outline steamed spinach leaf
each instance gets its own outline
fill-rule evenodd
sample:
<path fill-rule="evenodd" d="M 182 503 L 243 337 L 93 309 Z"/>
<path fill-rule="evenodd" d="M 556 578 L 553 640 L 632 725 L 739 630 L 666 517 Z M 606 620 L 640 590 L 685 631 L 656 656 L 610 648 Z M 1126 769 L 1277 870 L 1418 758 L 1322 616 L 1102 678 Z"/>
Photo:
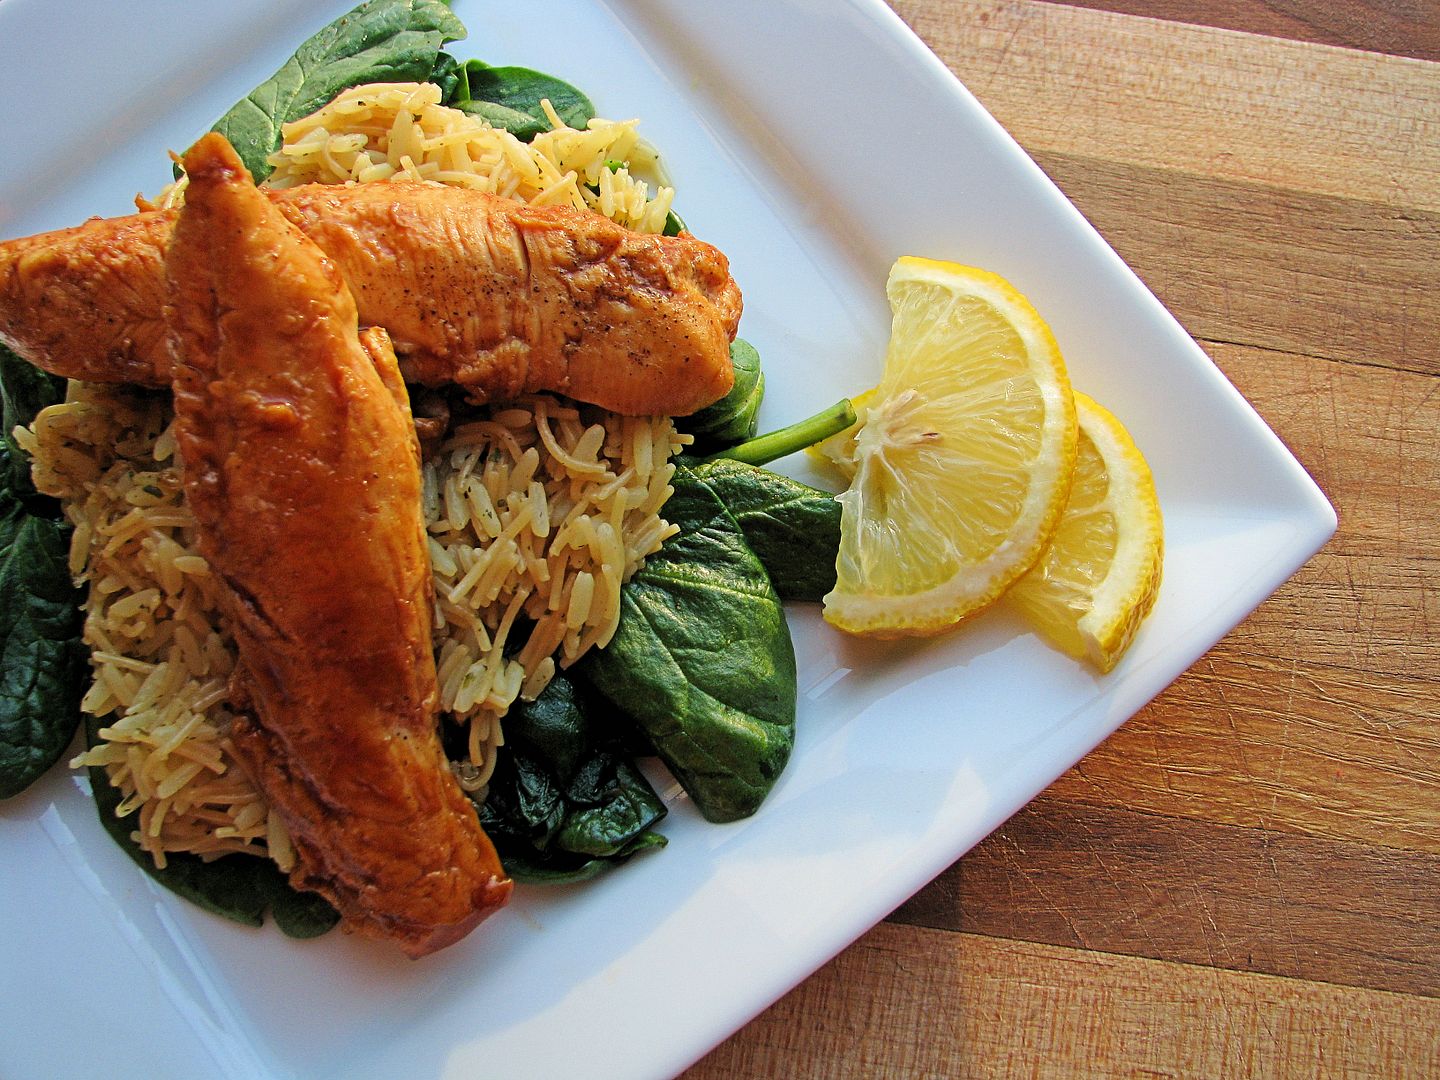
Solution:
<path fill-rule="evenodd" d="M 505 870 L 514 880 L 529 884 L 573 884 L 590 880 L 641 851 L 665 846 L 665 837 L 655 832 L 646 832 L 614 858 L 593 858 L 557 850 L 542 852 L 521 847 L 502 852 L 502 862 Z"/>
<path fill-rule="evenodd" d="M 246 925 L 261 926 L 267 909 L 285 934 L 297 938 L 317 937 L 334 927 L 340 916 L 320 894 L 293 890 L 283 872 L 269 859 L 236 853 L 207 862 L 196 856 L 183 853 L 168 854 L 166 867 L 161 870 L 130 836 L 135 826 L 134 818 L 115 816 L 122 795 L 110 784 L 102 767 L 91 767 L 88 772 L 99 818 L 109 835 L 143 871 L 166 888 L 208 911 Z M 86 716 L 87 745 L 94 746 L 99 740 L 98 733 L 103 721 Z"/>
<path fill-rule="evenodd" d="M 763 563 L 778 595 L 784 600 L 819 601 L 836 585 L 836 560 L 840 539 L 840 504 L 832 494 L 766 469 L 723 458 L 693 463 L 690 468 L 697 479 L 709 486 L 742 528 L 747 543 Z"/>
<path fill-rule="evenodd" d="M 652 828 L 666 813 L 665 807 L 631 761 L 611 729 L 608 711 L 561 673 L 534 702 L 516 702 L 505 719 L 506 753 L 498 763 L 479 813 L 507 871 L 518 880 L 550 883 L 585 879 L 645 848 L 664 845 L 664 839 Z"/>
<path fill-rule="evenodd" d="M 456 97 L 469 96 L 464 71 L 464 64 L 446 52 L 439 52 L 435 65 L 427 81 L 434 83 L 440 88 L 442 104 L 453 104 Z"/>
<path fill-rule="evenodd" d="M 461 67 L 458 79 L 439 83 L 446 92 L 445 103 L 479 117 L 527 142 L 552 127 L 541 106 L 542 99 L 548 99 L 558 116 L 570 127 L 583 130 L 595 114 L 594 106 L 585 94 L 561 79 L 523 67 L 511 66 L 495 67 L 472 58 Z"/>
<path fill-rule="evenodd" d="M 781 605 L 762 563 L 750 549 L 741 528 L 713 490 L 686 465 L 678 465 L 665 515 L 681 529 L 622 587 L 622 615 L 616 635 L 605 649 L 593 652 L 580 665 L 584 674 L 614 705 L 634 718 L 707 820 L 731 821 L 753 814 L 776 781 L 793 747 L 796 700 L 795 656 Z"/>
<path fill-rule="evenodd" d="M 35 490 L 30 475 L 29 458 L 17 444 L 13 434 L 16 427 L 30 424 L 42 408 L 63 400 L 66 392 L 66 380 L 50 374 L 25 361 L 0 341 L 0 391 L 3 395 L 3 442 L 9 453 L 7 473 L 10 490 L 21 498 L 33 495 Z"/>
<path fill-rule="evenodd" d="M 350 87 L 369 82 L 427 82 L 440 64 L 443 73 L 441 45 L 467 36 L 463 25 L 442 0 L 368 0 L 309 37 L 277 73 L 230 109 L 213 127 L 230 141 L 258 184 L 273 171 L 266 158 L 280 146 L 282 125 L 313 112 Z"/>
<path fill-rule="evenodd" d="M 0 799 L 12 796 L 27 788 L 59 758 L 72 739 L 78 722 L 87 655 L 79 639 L 81 620 L 78 599 L 67 566 L 69 528 L 61 520 L 32 514 L 6 486 L 0 489 L 0 611 L 5 612 L 0 633 Z M 7 473 L 10 465 L 8 450 L 0 449 Z"/>
<path fill-rule="evenodd" d="M 69 529 L 54 501 L 34 495 L 28 476 L 28 461 L 9 435 L 15 425 L 30 423 L 40 408 L 64 398 L 64 380 L 52 379 L 0 346 L 0 373 L 6 440 L 0 444 L 0 609 L 6 616 L 0 627 L 0 798 L 23 790 L 65 752 L 79 723 L 88 654 L 81 639 L 81 591 L 74 587 L 68 568 Z M 89 769 L 99 817 L 112 838 L 144 869 L 169 889 L 215 913 L 256 926 L 268 908 L 283 931 L 293 937 L 312 937 L 334 926 L 339 916 L 322 897 L 292 889 L 281 872 L 268 860 L 238 854 L 207 863 L 195 856 L 173 855 L 166 870 L 156 870 L 151 859 L 129 838 L 134 822 L 114 816 L 121 796 L 106 780 L 103 769 Z M 100 721 L 87 717 L 87 744 L 95 745 Z M 25 489 L 17 491 L 12 483 L 24 469 Z"/>
<path fill-rule="evenodd" d="M 30 423 L 39 409 L 63 398 L 65 383 L 34 368 L 0 345 L 0 396 L 3 400 L 4 441 L 0 441 L 0 611 L 5 614 L 0 626 L 0 798 L 13 796 L 28 787 L 62 755 L 77 729 L 86 655 L 80 640 L 80 595 L 72 583 L 68 568 L 69 526 L 61 519 L 57 503 L 36 494 L 30 479 L 28 456 L 13 442 L 13 428 Z"/>
<path fill-rule="evenodd" d="M 748 342 L 737 339 L 730 345 L 730 357 L 734 374 L 734 385 L 725 397 L 688 417 L 677 419 L 677 428 L 694 436 L 696 452 L 704 453 L 741 442 L 755 435 L 759 407 L 763 399 L 765 384 L 759 354 Z"/>

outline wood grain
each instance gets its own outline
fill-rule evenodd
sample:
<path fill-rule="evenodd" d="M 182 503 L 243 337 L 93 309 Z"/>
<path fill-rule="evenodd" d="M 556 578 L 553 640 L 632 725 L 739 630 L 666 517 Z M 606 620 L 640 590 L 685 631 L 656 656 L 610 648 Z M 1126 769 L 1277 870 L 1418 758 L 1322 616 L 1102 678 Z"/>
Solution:
<path fill-rule="evenodd" d="M 899 0 L 894 6 L 1023 145 L 1166 304 L 1307 467 L 1338 509 L 1341 530 L 1323 551 L 1179 680 L 1025 810 L 881 925 L 693 1069 L 688 1077 L 1253 1076 L 1440 1076 L 1440 497 L 1440 63 L 1440 4 L 1410 0 L 1098 0 Z"/>
<path fill-rule="evenodd" d="M 1307 462 L 1338 507 L 1342 531 L 1328 547 L 1212 652 L 1054 786 L 1058 798 L 1430 852 L 1440 851 L 1440 611 L 1440 503 L 1430 494 L 1440 489 L 1440 384 L 1432 377 L 1336 362 L 1308 363 L 1298 375 L 1259 350 L 1211 346 L 1222 367 Z"/>
<path fill-rule="evenodd" d="M 1440 921 L 1440 856 L 1157 816 L 1131 810 L 1077 805 L 1048 792 L 1030 805 L 890 917 L 895 922 L 1116 953 L 1440 997 L 1440 943 L 1433 930 Z"/>
<path fill-rule="evenodd" d="M 1440 5 L 1408 0 L 1328 0 L 1320 4 L 1310 0 L 1068 0 L 1069 5 L 1229 29 L 1281 38 L 1353 48 L 1429 60 L 1440 60 Z"/>
<path fill-rule="evenodd" d="M 1436 318 L 1436 297 L 1440 295 L 1440 213 L 1302 192 L 1279 190 L 1262 185 L 1051 152 L 1038 152 L 1034 158 L 1191 333 L 1202 341 L 1250 345 L 1281 353 L 1382 365 L 1432 375 L 1440 373 L 1440 319 Z M 1308 365 L 1279 355 L 1270 359 L 1302 373 Z"/>
<path fill-rule="evenodd" d="M 1232 1078 L 1270 1076 L 1397 1078 L 1434 1076 L 1440 1068 L 1440 1000 L 1366 990 L 888 924 L 882 924 L 754 1022 L 743 1041 L 727 1042 L 685 1074 L 686 1080 L 719 1080 L 732 1077 L 845 1078 L 883 1077 L 934 1078 L 1121 1076 Z"/>
<path fill-rule="evenodd" d="M 1326 550 L 1342 558 L 1376 558 L 1397 573 L 1396 587 L 1408 595 L 1350 614 L 1355 617 L 1343 625 L 1326 625 L 1310 643 L 1331 657 L 1359 657 L 1369 671 L 1381 656 L 1403 648 L 1407 660 L 1398 670 L 1433 675 L 1440 671 L 1436 600 L 1432 564 L 1440 555 L 1440 501 L 1433 496 L 1440 487 L 1440 390 L 1435 377 L 1368 366 L 1363 358 L 1350 362 L 1321 362 L 1211 342 L 1206 350 L 1236 387 L 1265 415 L 1267 421 L 1294 450 L 1337 506 L 1342 528 Z M 1324 599 L 1313 606 L 1322 613 L 1331 603 Z"/>
<path fill-rule="evenodd" d="M 1056 786 L 1065 799 L 1433 852 L 1440 843 L 1439 624 L 1435 571 L 1440 555 L 1440 400 L 1434 376 L 1439 371 L 1440 219 L 1433 213 L 1381 204 L 1388 189 L 1359 177 L 1354 188 L 1369 198 L 1342 198 L 1237 181 L 1224 161 L 1217 177 L 1059 153 L 1039 153 L 1041 164 L 1190 330 L 1305 464 L 1338 507 L 1341 530 L 1325 551 L 1202 662 Z M 1093 40 L 1092 12 L 1071 12 L 1062 28 Z"/>
<path fill-rule="evenodd" d="M 894 7 L 1028 151 L 1075 155 L 1341 198 L 1363 198 L 1384 205 L 1440 211 L 1440 66 L 1413 60 L 1260 37 L 1224 30 L 1023 0 L 900 0 Z"/>

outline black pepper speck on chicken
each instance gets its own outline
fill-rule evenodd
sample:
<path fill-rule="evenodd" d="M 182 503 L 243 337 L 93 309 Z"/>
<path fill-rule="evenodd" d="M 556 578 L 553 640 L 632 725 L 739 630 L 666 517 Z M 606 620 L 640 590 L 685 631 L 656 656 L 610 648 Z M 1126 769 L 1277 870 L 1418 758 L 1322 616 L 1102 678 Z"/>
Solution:
<path fill-rule="evenodd" d="M 742 297 L 721 251 L 693 237 L 642 235 L 589 211 L 525 205 L 505 198 L 431 183 L 388 182 L 359 185 L 311 185 L 265 192 L 275 206 L 331 259 L 355 297 L 361 323 L 388 330 L 407 381 L 433 386 L 458 383 L 480 400 L 505 400 L 526 392 L 549 391 L 630 415 L 687 415 L 725 396 L 734 381 L 728 351 L 741 313 Z M 163 324 L 164 256 L 178 212 L 154 210 L 0 243 L 0 337 L 26 359 L 54 374 L 91 381 L 168 386 L 171 368 Z"/>

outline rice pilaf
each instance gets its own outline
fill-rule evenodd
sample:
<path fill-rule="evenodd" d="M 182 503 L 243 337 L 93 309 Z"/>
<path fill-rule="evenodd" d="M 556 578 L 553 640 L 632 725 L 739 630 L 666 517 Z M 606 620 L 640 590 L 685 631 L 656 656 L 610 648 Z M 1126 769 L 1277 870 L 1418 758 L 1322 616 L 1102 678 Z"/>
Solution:
<path fill-rule="evenodd" d="M 226 734 L 231 718 L 226 692 L 236 657 L 220 606 L 218 585 L 195 545 L 195 524 L 186 506 L 166 395 L 71 381 L 67 402 L 42 410 L 31 429 L 20 429 L 39 490 L 59 498 L 74 529 L 70 559 L 71 574 L 87 587 L 84 641 L 90 650 L 93 679 L 81 708 L 91 716 L 110 717 L 98 745 L 73 759 L 72 766 L 103 766 L 123 798 L 118 812 L 137 815 L 135 838 L 161 867 L 168 851 L 213 857 L 237 851 L 269 855 L 288 870 L 294 858 L 284 827 L 232 756 Z M 675 530 L 658 513 L 671 492 L 672 456 L 686 443 L 666 417 L 626 417 L 537 394 L 514 403 L 464 413 L 424 468 L 424 510 L 435 589 L 434 635 L 442 715 L 468 728 L 468 755 L 454 766 L 466 790 L 482 792 L 503 741 L 501 718 L 516 699 L 537 697 L 558 670 L 608 642 L 619 622 L 621 585 Z"/>
<path fill-rule="evenodd" d="M 183 473 L 170 427 L 172 408 L 166 394 L 70 381 L 66 402 L 42 410 L 31 427 L 15 433 L 32 457 L 36 488 L 60 499 L 74 530 L 70 572 L 87 590 L 84 642 L 91 650 L 92 684 L 81 705 L 86 714 L 108 718 L 97 745 L 74 758 L 72 766 L 102 766 L 123 797 L 117 812 L 136 817 L 135 839 L 162 868 L 170 851 L 212 858 L 234 852 L 268 855 L 288 871 L 295 855 L 283 825 L 231 755 L 227 690 L 237 657 L 220 605 L 220 589 L 195 545 L 195 523 L 183 500 Z M 466 728 L 467 753 L 453 765 L 465 790 L 482 795 L 503 739 L 502 718 L 515 700 L 535 698 L 559 669 L 611 640 L 620 616 L 620 585 L 676 530 L 660 517 L 675 467 L 669 461 L 688 442 L 666 417 L 626 417 L 542 394 L 507 404 L 459 407 L 439 449 L 424 463 L 424 513 L 435 588 L 434 636 L 442 715 Z M 592 120 L 585 131 L 570 128 L 543 102 L 553 129 L 528 144 L 465 113 L 441 106 L 437 86 L 411 83 L 356 86 L 308 118 L 286 125 L 268 186 L 420 180 L 469 187 L 528 202 L 590 209 L 639 232 L 660 233 L 674 193 L 662 185 L 654 193 L 619 160 L 656 172 L 657 160 L 630 122 Z M 183 202 L 184 177 L 152 203 L 137 199 L 142 208 Z"/>
<path fill-rule="evenodd" d="M 286 188 L 308 183 L 364 183 L 391 180 L 430 181 L 492 193 L 535 205 L 562 205 L 591 210 L 641 233 L 662 233 L 674 197 L 674 188 L 658 183 L 652 194 L 649 183 L 631 173 L 636 168 L 659 178 L 658 156 L 638 134 L 638 121 L 590 120 L 585 130 L 567 127 L 547 101 L 541 102 L 552 127 L 528 143 L 461 110 L 440 105 L 441 89 L 430 83 L 374 83 L 353 87 L 313 114 L 283 126 L 283 146 L 269 158 L 275 169 L 264 186 Z M 169 186 L 154 204 L 166 208 L 183 199 L 184 180 Z"/>
<path fill-rule="evenodd" d="M 488 780 L 501 741 L 500 718 L 518 696 L 534 700 L 559 667 L 569 666 L 591 648 L 607 645 L 619 622 L 621 584 L 677 529 L 659 517 L 675 469 L 669 460 L 690 438 L 677 435 L 668 417 L 628 417 L 535 394 L 492 410 L 485 418 L 460 421 L 424 470 L 424 502 L 436 596 L 435 637 L 442 709 L 469 723 L 469 759 L 459 771 L 462 786 L 475 791 Z M 516 627 L 533 623 L 523 641 Z"/>
<path fill-rule="evenodd" d="M 16 431 L 32 458 L 36 489 L 60 499 L 73 529 L 69 568 L 76 582 L 87 585 L 83 641 L 91 651 L 92 682 L 80 706 L 89 716 L 112 717 L 95 747 L 75 758 L 71 765 L 103 766 L 122 797 L 117 813 L 136 817 L 135 841 L 163 868 L 168 851 L 214 857 L 234 852 L 269 853 L 283 869 L 294 864 L 286 829 L 232 758 L 225 735 L 232 715 L 225 701 L 236 654 L 220 606 L 220 588 L 194 544 L 195 523 L 185 503 L 166 396 L 71 381 L 66 402 L 43 409 L 31 428 Z"/>

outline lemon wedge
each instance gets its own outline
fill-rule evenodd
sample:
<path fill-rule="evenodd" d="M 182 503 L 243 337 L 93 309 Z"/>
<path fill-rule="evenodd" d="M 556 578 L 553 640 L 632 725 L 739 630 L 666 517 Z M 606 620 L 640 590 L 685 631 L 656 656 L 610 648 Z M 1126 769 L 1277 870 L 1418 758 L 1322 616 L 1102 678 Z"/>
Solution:
<path fill-rule="evenodd" d="M 1034 309 L 1014 287 L 993 272 L 907 256 L 894 264 L 886 288 L 894 319 L 882 379 L 874 391 L 857 401 L 858 424 L 818 448 L 850 484 L 841 495 L 842 521 L 836 587 L 824 599 L 824 618 L 844 631 L 882 637 L 939 633 L 992 603 L 1040 557 L 1064 508 L 1075 463 L 1077 431 L 1071 388 L 1055 337 Z"/>
<path fill-rule="evenodd" d="M 1077 463 L 1071 493 L 1052 542 L 1035 566 L 1017 581 L 1006 597 L 1042 635 L 1064 652 L 1108 672 L 1115 666 L 1158 596 L 1163 558 L 1163 523 L 1150 469 L 1126 430 L 1108 411 L 1078 391 L 1075 395 L 1079 432 Z"/>

